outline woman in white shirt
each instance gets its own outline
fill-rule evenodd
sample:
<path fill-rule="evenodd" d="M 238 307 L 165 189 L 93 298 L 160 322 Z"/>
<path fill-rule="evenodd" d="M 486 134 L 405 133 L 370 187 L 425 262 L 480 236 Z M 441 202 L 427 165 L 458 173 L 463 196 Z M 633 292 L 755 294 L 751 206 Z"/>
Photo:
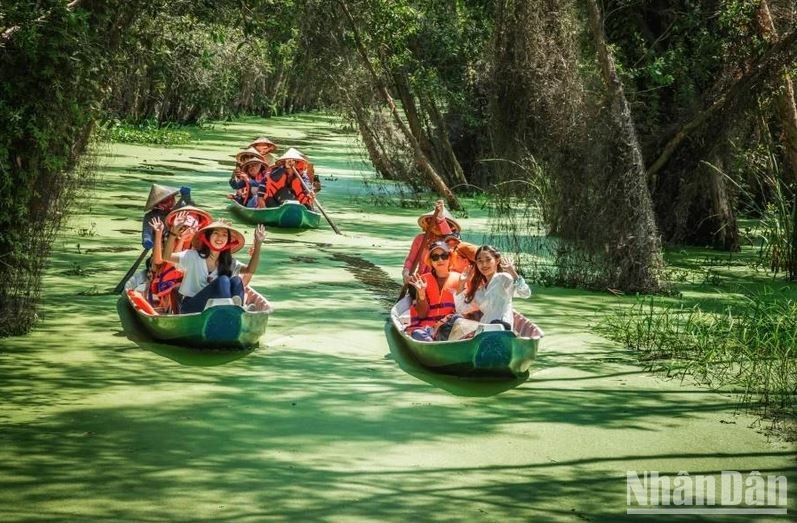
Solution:
<path fill-rule="evenodd" d="M 510 261 L 502 257 L 500 251 L 490 245 L 483 245 L 476 252 L 475 257 L 476 271 L 469 267 L 461 275 L 455 296 L 455 305 L 458 314 L 466 315 L 479 311 L 482 315 L 479 321 L 483 323 L 495 323 L 502 324 L 506 330 L 512 330 L 513 320 L 512 296 L 527 298 L 531 295 L 531 290 L 522 277 L 518 275 Z"/>
<path fill-rule="evenodd" d="M 180 312 L 185 313 L 201 312 L 209 299 L 222 298 L 232 298 L 234 303 L 242 306 L 244 297 L 244 285 L 240 274 L 252 274 L 256 270 L 259 260 L 261 245 L 265 238 L 265 228 L 261 224 L 256 228 L 254 246 L 248 266 L 236 260 L 231 255 L 243 247 L 245 242 L 244 236 L 227 222 L 219 220 L 209 224 L 201 229 L 190 227 L 180 227 L 179 217 L 175 221 L 175 228 L 170 233 L 165 252 L 161 253 L 163 223 L 157 218 L 150 222 L 156 235 L 153 251 L 153 263 L 160 264 L 165 260 L 174 264 L 184 274 L 179 290 Z M 181 238 L 186 239 L 193 236 L 193 247 L 176 253 L 171 252 L 174 244 L 171 238 Z"/>

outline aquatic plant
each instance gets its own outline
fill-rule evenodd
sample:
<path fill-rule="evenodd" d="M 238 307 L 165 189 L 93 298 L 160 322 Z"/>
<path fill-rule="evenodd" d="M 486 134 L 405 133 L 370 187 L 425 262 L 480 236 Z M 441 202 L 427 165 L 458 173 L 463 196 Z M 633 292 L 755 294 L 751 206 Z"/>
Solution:
<path fill-rule="evenodd" d="M 601 334 L 639 353 L 648 366 L 681 377 L 688 375 L 712 387 L 737 393 L 742 406 L 777 420 L 794 419 L 797 394 L 797 301 L 780 295 L 780 291 L 767 289 L 744 297 L 741 302 L 718 311 L 707 310 L 699 305 L 689 305 L 684 300 L 669 305 L 655 297 L 638 298 L 634 305 L 617 307 L 603 317 L 595 328 Z"/>

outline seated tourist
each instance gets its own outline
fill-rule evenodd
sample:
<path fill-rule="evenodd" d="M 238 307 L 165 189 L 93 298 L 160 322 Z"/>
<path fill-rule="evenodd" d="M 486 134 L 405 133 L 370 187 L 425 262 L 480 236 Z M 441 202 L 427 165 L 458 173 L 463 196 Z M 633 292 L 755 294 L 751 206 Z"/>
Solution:
<path fill-rule="evenodd" d="M 244 236 L 228 223 L 220 220 L 211 223 L 197 231 L 189 229 L 182 232 L 179 236 L 193 236 L 192 247 L 179 252 L 172 252 L 172 242 L 168 242 L 166 248 L 161 252 L 160 241 L 164 226 L 162 221 L 155 219 L 151 225 L 157 234 L 153 258 L 154 263 L 159 264 L 167 261 L 172 263 L 184 274 L 178 293 L 179 307 L 180 313 L 194 313 L 203 311 L 209 299 L 231 298 L 236 305 L 243 305 L 245 290 L 241 275 L 254 273 L 258 264 L 262 242 L 265 238 L 265 229 L 263 225 L 258 225 L 255 232 L 254 248 L 249 263 L 245 265 L 232 257 L 233 253 L 241 249 L 245 242 Z M 178 237 L 178 230 L 172 230 L 172 236 Z"/>
<path fill-rule="evenodd" d="M 455 296 L 456 312 L 468 317 L 480 312 L 479 322 L 484 323 L 496 323 L 501 325 L 507 330 L 512 330 L 514 318 L 512 304 L 513 296 L 528 298 L 531 294 L 531 290 L 522 277 L 517 274 L 512 263 L 503 257 L 497 249 L 488 245 L 483 245 L 476 251 L 475 258 L 476 269 L 468 268 L 460 277 Z"/>
<path fill-rule="evenodd" d="M 447 317 L 455 312 L 454 294 L 461 274 L 449 270 L 450 250 L 447 244 L 441 240 L 430 245 L 426 262 L 431 267 L 430 271 L 423 274 L 415 274 L 410 279 L 410 295 L 413 299 L 413 304 L 410 310 L 410 324 L 405 331 L 413 338 L 422 341 L 435 341 L 435 328 L 442 322 L 446 321 Z"/>
<path fill-rule="evenodd" d="M 264 199 L 265 193 L 265 185 L 262 185 L 253 181 L 249 186 L 249 198 L 246 204 L 246 207 L 251 208 L 261 208 L 265 207 Z"/>

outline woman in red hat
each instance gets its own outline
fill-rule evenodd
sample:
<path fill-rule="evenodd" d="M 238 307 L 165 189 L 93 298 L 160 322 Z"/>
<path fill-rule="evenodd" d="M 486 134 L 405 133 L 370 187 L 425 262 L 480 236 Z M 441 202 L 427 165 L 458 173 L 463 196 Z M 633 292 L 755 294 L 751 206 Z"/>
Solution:
<path fill-rule="evenodd" d="M 418 224 L 424 231 L 414 238 L 408 254 L 404 262 L 402 274 L 404 283 L 408 284 L 413 273 L 423 274 L 430 271 L 431 267 L 424 261 L 428 256 L 428 245 L 434 242 L 443 240 L 454 232 L 459 233 L 461 229 L 459 223 L 446 211 L 443 200 L 438 200 L 433 211 L 421 215 L 418 220 Z M 430 236 L 427 238 L 427 231 Z"/>
<path fill-rule="evenodd" d="M 245 241 L 243 234 L 224 221 L 218 220 L 198 230 L 192 227 L 182 228 L 176 227 L 171 230 L 170 238 L 189 238 L 193 236 L 193 247 L 180 252 L 172 253 L 173 241 L 168 241 L 165 252 L 161 253 L 160 242 L 163 231 L 163 222 L 156 218 L 151 224 L 156 235 L 156 239 L 153 257 L 154 263 L 159 264 L 165 260 L 172 263 L 184 273 L 179 290 L 180 313 L 192 313 L 201 312 L 209 299 L 222 298 L 231 298 L 236 305 L 244 305 L 244 285 L 241 278 L 241 274 L 254 274 L 259 261 L 261 246 L 265 238 L 265 227 L 259 224 L 255 231 L 254 247 L 249 263 L 245 265 L 232 257 L 233 253 L 243 248 Z"/>

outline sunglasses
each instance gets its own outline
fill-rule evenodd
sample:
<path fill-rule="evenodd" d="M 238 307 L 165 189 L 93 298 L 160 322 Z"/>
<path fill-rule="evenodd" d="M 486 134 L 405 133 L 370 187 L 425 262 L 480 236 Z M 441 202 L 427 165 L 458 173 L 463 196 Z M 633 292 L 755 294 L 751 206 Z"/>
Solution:
<path fill-rule="evenodd" d="M 447 253 L 444 253 L 440 254 L 433 254 L 429 256 L 432 261 L 447 260 L 449 259 L 449 254 Z"/>

